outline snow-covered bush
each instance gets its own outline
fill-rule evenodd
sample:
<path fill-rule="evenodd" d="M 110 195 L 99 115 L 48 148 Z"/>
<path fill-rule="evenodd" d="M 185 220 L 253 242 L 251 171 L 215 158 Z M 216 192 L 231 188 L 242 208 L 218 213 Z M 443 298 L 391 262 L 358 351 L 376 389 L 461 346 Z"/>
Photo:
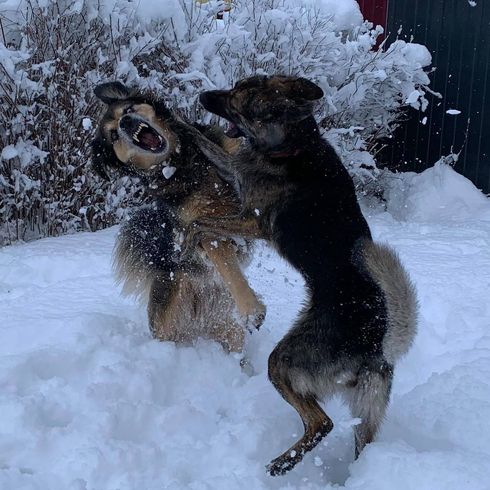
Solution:
<path fill-rule="evenodd" d="M 425 108 L 428 78 L 423 69 L 430 64 L 430 55 L 423 46 L 397 41 L 385 50 L 373 50 L 380 31 L 364 23 L 355 0 L 234 0 L 228 13 L 219 14 L 231 4 L 216 0 L 150 0 L 143 2 L 123 0 L 8 0 L 0 5 L 0 243 L 85 229 L 95 230 L 117 222 L 124 214 L 124 207 L 139 200 L 137 185 L 129 180 L 114 186 L 100 181 L 89 169 L 89 142 L 102 109 L 93 96 L 93 88 L 100 80 L 119 79 L 142 88 L 159 91 L 172 107 L 193 119 L 211 120 L 198 106 L 197 95 L 201 90 L 229 86 L 239 79 L 254 74 L 297 74 L 315 80 L 327 94 L 318 108 L 318 118 L 328 137 L 340 152 L 346 165 L 360 187 L 376 175 L 375 153 L 378 145 L 391 134 L 405 107 Z"/>

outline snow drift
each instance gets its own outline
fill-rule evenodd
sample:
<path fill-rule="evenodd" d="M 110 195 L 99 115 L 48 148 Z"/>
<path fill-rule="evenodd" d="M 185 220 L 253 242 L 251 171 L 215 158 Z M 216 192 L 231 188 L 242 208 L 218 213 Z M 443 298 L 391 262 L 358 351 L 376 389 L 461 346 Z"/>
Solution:
<path fill-rule="evenodd" d="M 446 221 L 460 221 L 480 219 L 490 220 L 488 200 L 472 182 L 457 172 L 449 165 L 439 161 L 432 167 L 418 174 L 412 172 L 395 174 L 389 172 L 384 176 L 389 212 L 398 219 L 409 221 L 432 221 L 436 222 L 442 219 Z"/>
<path fill-rule="evenodd" d="M 239 360 L 211 342 L 200 342 L 190 348 L 150 339 L 144 307 L 119 295 L 110 270 L 110 257 L 117 227 L 93 234 L 83 233 L 0 249 L 0 476 L 1 489 L 46 490 L 159 490 L 163 489 L 256 490 L 274 489 L 419 490 L 486 490 L 488 486 L 488 421 L 490 417 L 490 304 L 488 300 L 490 269 L 490 221 L 480 218 L 490 211 L 490 202 L 450 168 L 439 166 L 417 177 L 412 175 L 409 194 L 434 207 L 425 220 L 421 214 L 417 221 L 398 221 L 385 211 L 364 209 L 376 239 L 395 247 L 416 285 L 421 306 L 419 332 L 413 348 L 396 369 L 392 400 L 379 438 L 354 463 L 352 427 L 356 422 L 336 399 L 325 406 L 335 425 L 334 431 L 288 475 L 276 478 L 267 477 L 264 465 L 302 432 L 301 421 L 267 381 L 267 358 L 275 343 L 284 335 L 299 310 L 304 293 L 301 277 L 265 246 L 260 246 L 248 271 L 252 286 L 262 295 L 269 310 L 265 325 L 248 339 L 248 351 L 257 372 L 250 378 L 240 371 Z M 455 222 L 438 203 L 450 203 L 452 192 L 464 200 L 469 219 Z"/>

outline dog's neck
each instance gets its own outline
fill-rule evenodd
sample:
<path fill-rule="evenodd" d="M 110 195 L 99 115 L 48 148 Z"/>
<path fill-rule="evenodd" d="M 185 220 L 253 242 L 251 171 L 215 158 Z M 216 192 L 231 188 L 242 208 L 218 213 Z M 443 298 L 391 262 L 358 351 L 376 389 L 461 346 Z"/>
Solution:
<path fill-rule="evenodd" d="M 307 150 L 315 141 L 320 135 L 318 126 L 313 116 L 311 116 L 295 124 L 288 125 L 284 140 L 281 144 L 263 151 L 270 159 L 278 159 L 291 158 L 299 156 Z M 304 144 L 307 140 L 308 145 Z"/>
<path fill-rule="evenodd" d="M 303 154 L 303 149 L 299 148 L 289 148 L 291 149 L 286 149 L 274 151 L 270 151 L 266 153 L 269 158 L 275 159 L 279 159 L 288 158 L 299 156 L 302 152 Z"/>

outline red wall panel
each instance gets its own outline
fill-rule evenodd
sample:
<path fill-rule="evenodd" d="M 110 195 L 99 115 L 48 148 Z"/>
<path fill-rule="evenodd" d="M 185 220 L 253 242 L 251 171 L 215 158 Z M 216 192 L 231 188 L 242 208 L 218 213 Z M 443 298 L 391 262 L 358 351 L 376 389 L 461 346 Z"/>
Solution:
<path fill-rule="evenodd" d="M 361 10 L 365 18 L 366 19 L 372 22 L 376 25 L 380 25 L 386 29 L 387 22 L 388 4 L 389 0 L 358 0 Z"/>

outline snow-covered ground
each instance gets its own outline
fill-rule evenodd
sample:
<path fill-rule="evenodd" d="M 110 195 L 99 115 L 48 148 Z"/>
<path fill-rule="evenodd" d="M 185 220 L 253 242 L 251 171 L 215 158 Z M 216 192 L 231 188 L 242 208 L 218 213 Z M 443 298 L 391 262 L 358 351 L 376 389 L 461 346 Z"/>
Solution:
<path fill-rule="evenodd" d="M 268 306 L 268 317 L 262 330 L 249 338 L 249 351 L 257 373 L 251 378 L 241 372 L 237 357 L 225 354 L 217 344 L 201 341 L 194 348 L 153 341 L 148 334 L 145 307 L 121 297 L 111 275 L 110 260 L 116 229 L 43 240 L 0 250 L 0 490 L 126 490 L 181 489 L 204 490 L 262 489 L 489 490 L 490 448 L 490 202 L 448 167 L 439 166 L 420 176 L 410 176 L 393 189 L 397 204 L 390 213 L 365 209 L 376 239 L 392 244 L 400 254 L 418 288 L 421 309 L 419 333 L 412 351 L 398 366 L 390 408 L 379 438 L 353 462 L 352 421 L 347 409 L 335 399 L 325 405 L 336 425 L 330 436 L 285 477 L 267 477 L 264 466 L 296 439 L 303 429 L 297 414 L 278 395 L 266 378 L 266 359 L 274 344 L 285 333 L 298 310 L 303 294 L 301 278 L 265 246 L 259 247 L 248 275 Z"/>

